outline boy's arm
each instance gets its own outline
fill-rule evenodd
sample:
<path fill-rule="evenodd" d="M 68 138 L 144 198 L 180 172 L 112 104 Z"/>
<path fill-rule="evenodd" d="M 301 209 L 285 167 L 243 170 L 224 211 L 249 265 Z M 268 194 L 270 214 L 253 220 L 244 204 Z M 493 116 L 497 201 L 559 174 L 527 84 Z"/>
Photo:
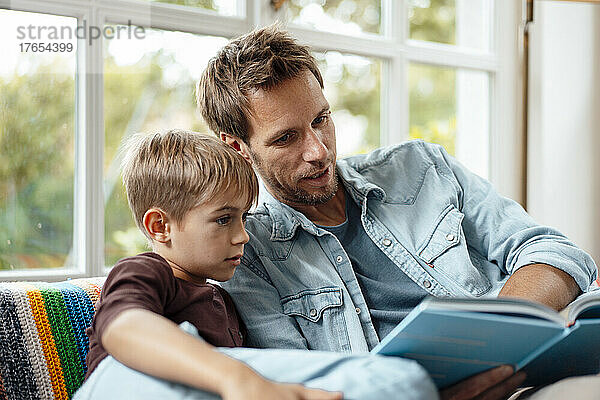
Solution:
<path fill-rule="evenodd" d="M 217 351 L 209 344 L 184 332 L 173 322 L 148 310 L 138 309 L 128 309 L 117 316 L 107 326 L 101 338 L 102 344 L 106 351 L 123 364 L 149 375 L 219 394 L 226 400 L 243 399 L 288 399 L 292 400 L 309 399 L 341 399 L 341 394 L 308 389 L 298 385 L 286 385 L 274 383 L 263 378 L 246 365 Z"/>

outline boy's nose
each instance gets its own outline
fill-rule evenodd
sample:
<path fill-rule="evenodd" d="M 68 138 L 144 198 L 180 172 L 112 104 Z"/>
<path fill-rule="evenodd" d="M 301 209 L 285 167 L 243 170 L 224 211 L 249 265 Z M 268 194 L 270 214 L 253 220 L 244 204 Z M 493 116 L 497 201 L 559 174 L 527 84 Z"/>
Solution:
<path fill-rule="evenodd" d="M 237 245 L 240 244 L 244 244 L 248 243 L 249 239 L 249 236 L 245 229 L 243 224 L 241 224 L 241 229 L 238 230 L 235 234 L 232 239 L 232 243 Z"/>

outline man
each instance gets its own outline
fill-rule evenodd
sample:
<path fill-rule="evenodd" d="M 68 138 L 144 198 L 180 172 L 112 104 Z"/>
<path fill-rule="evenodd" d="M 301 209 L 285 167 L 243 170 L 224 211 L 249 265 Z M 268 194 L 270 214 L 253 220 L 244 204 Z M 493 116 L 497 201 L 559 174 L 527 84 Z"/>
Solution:
<path fill-rule="evenodd" d="M 246 225 L 251 238 L 234 279 L 224 285 L 232 296 L 248 328 L 250 344 L 258 347 L 301 348 L 347 352 L 369 351 L 427 294 L 438 296 L 515 296 L 540 302 L 559 310 L 588 288 L 598 272 L 591 258 L 554 229 L 537 225 L 517 203 L 497 195 L 489 183 L 464 168 L 439 146 L 415 141 L 336 161 L 335 130 L 328 102 L 323 95 L 323 80 L 309 50 L 278 29 L 268 26 L 228 43 L 209 63 L 198 85 L 198 102 L 208 126 L 252 164 L 264 183 L 260 204 Z M 446 392 L 465 399 L 483 392 L 492 397 L 500 397 L 518 385 L 524 376 L 500 368 L 465 381 Z"/>

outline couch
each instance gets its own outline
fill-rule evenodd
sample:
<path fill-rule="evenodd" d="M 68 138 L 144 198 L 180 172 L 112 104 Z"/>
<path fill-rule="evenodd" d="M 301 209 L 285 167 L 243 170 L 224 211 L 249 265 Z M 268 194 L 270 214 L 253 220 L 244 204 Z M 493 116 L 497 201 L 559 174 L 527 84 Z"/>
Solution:
<path fill-rule="evenodd" d="M 94 307 L 99 297 L 105 277 L 74 279 L 56 283 L 38 282 L 0 282 L 0 400 L 57 399 L 70 399 L 82 383 L 86 372 L 85 359 L 88 347 L 88 340 L 85 331 L 90 324 L 95 311 Z M 596 281 L 594 287 L 599 286 Z"/>
<path fill-rule="evenodd" d="M 36 282 L 0 282 L 0 400 L 55 399 L 70 399 L 82 383 L 86 372 L 85 359 L 88 347 L 88 341 L 85 331 L 90 324 L 95 311 L 94 306 L 100 294 L 105 278 L 92 278 L 74 279 L 56 283 Z"/>

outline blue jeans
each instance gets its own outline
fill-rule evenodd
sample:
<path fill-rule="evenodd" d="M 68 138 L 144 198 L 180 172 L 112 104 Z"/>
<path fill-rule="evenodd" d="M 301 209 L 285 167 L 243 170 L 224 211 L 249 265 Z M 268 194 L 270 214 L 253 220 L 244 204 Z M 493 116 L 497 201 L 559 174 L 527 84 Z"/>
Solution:
<path fill-rule="evenodd" d="M 343 392 L 345 400 L 414 399 L 437 399 L 438 395 L 435 387 L 425 371 L 415 362 L 395 357 L 378 356 L 369 354 L 359 355 L 351 355 L 318 351 L 238 348 L 219 348 L 219 351 L 248 365 L 263 376 L 274 381 L 289 383 L 301 383 L 308 387 Z M 178 400 L 220 400 L 220 396 L 187 386 L 155 378 L 129 368 L 122 364 L 109 355 L 99 365 L 74 396 L 74 400 L 94 400 L 98 399 L 125 400 L 137 399 Z M 185 322 L 180 326 L 189 333 L 197 335 L 194 327 Z"/>

